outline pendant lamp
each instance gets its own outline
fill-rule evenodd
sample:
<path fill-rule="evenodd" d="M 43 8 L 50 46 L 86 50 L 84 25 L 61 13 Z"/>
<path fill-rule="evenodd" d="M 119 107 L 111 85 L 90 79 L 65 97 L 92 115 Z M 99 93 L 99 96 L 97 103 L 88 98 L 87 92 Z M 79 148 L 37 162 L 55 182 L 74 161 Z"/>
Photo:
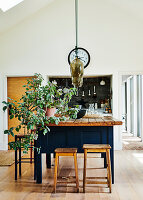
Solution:
<path fill-rule="evenodd" d="M 83 81 L 84 67 L 85 69 L 88 65 L 90 61 L 90 56 L 87 50 L 83 48 L 79 47 L 78 46 L 78 0 L 75 0 L 75 20 L 76 36 L 76 45 L 74 49 L 69 53 L 68 57 L 68 61 L 70 65 L 70 69 L 72 81 L 72 84 L 77 88 L 82 86 L 83 85 Z"/>

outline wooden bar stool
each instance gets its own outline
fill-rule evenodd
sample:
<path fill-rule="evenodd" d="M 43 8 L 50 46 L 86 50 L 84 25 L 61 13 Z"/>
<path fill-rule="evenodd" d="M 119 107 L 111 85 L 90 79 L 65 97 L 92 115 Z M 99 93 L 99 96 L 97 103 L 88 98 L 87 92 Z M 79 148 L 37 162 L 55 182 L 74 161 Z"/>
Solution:
<path fill-rule="evenodd" d="M 32 164 L 34 160 L 34 156 L 32 155 L 33 147 L 34 146 L 33 142 L 31 142 L 28 148 L 30 151 L 30 157 L 22 158 L 21 153 L 22 148 L 18 147 L 20 148 L 16 148 L 15 153 L 15 180 L 17 180 L 17 166 L 19 163 L 19 175 L 21 178 L 21 163 L 28 163 Z M 19 135 L 15 135 L 15 142 L 19 141 L 21 144 L 22 139 L 26 138 L 28 135 L 24 135 L 20 134 Z M 18 159 L 17 152 L 18 150 L 19 152 L 19 157 Z"/>
<path fill-rule="evenodd" d="M 84 161 L 83 178 L 83 191 L 85 194 L 85 185 L 88 184 L 107 184 L 109 188 L 111 194 L 111 171 L 110 156 L 110 152 L 111 146 L 108 144 L 85 144 L 83 145 L 84 153 Z M 87 157 L 87 153 L 90 152 L 96 152 L 101 153 L 99 152 L 104 153 L 105 151 L 106 155 L 107 171 L 107 177 L 86 177 L 86 173 Z M 107 179 L 107 181 L 91 181 L 89 180 L 91 179 Z M 88 180 L 86 179 L 90 179 Z"/>
<path fill-rule="evenodd" d="M 75 182 L 76 184 L 77 192 L 79 192 L 79 183 L 78 174 L 77 159 L 77 148 L 58 148 L 56 149 L 55 150 L 55 164 L 54 179 L 54 192 L 56 192 L 57 177 L 59 164 L 59 157 L 62 156 L 73 156 L 74 158 L 75 171 L 75 175 L 76 181 L 72 182 L 74 181 L 70 182 L 65 182 L 68 183 L 73 183 Z M 66 183 L 64 182 L 57 182 L 60 183 Z"/>

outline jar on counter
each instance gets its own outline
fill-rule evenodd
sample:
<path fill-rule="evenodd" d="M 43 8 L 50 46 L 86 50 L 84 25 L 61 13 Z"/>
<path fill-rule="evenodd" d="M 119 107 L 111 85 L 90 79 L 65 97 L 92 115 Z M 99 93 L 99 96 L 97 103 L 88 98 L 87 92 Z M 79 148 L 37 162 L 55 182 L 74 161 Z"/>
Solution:
<path fill-rule="evenodd" d="M 101 105 L 101 108 L 104 108 L 105 106 L 104 100 L 102 100 L 100 101 Z"/>
<path fill-rule="evenodd" d="M 94 107 L 96 108 L 94 109 L 98 109 L 98 104 L 96 102 Z"/>

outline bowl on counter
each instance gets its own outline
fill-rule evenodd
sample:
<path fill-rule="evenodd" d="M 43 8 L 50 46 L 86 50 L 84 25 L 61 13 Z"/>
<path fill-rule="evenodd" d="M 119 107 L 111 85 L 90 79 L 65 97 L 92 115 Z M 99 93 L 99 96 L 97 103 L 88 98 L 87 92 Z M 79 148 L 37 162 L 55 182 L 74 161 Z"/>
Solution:
<path fill-rule="evenodd" d="M 77 119 L 79 119 L 83 117 L 86 113 L 86 109 L 80 109 L 78 113 L 77 114 Z"/>

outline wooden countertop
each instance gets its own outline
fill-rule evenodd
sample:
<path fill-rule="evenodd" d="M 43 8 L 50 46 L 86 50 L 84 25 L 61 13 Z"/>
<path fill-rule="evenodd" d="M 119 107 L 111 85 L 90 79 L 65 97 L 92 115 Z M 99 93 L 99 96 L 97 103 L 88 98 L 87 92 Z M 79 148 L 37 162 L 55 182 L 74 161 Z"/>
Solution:
<path fill-rule="evenodd" d="M 122 125 L 122 121 L 120 121 L 110 116 L 100 117 L 91 117 L 93 116 L 89 117 L 90 116 L 86 117 L 86 116 L 80 119 L 66 120 L 68 121 L 61 122 L 57 125 L 53 124 L 49 124 L 48 126 L 107 126 Z"/>

